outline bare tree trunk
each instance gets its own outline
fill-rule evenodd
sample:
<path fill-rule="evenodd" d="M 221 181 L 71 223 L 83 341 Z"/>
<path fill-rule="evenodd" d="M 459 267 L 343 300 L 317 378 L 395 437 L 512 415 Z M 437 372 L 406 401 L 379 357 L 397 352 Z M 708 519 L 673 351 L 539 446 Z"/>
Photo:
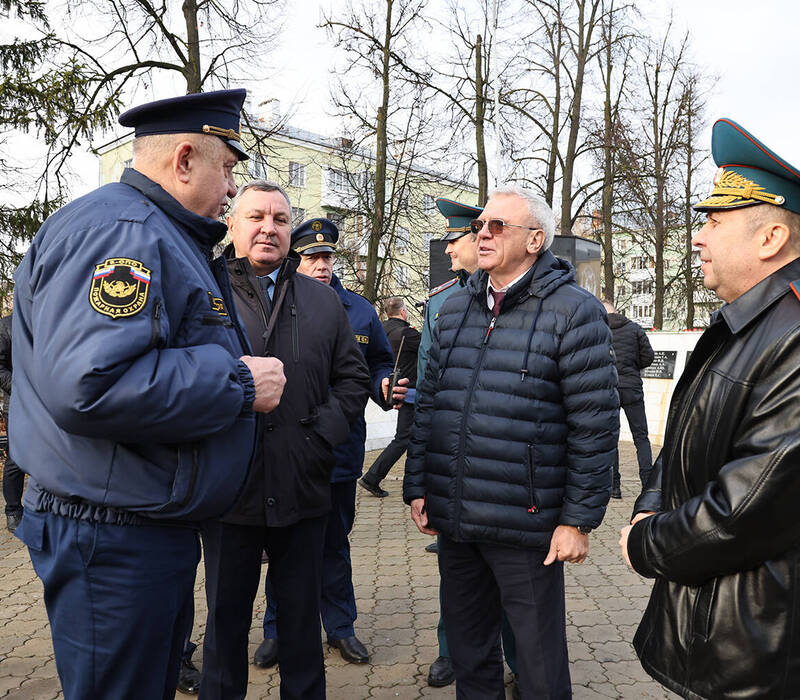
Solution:
<path fill-rule="evenodd" d="M 606 62 L 604 68 L 605 78 L 603 160 L 604 166 L 602 194 L 602 213 L 603 231 L 602 238 L 603 260 L 604 296 L 613 303 L 615 299 L 615 289 L 612 216 L 613 190 L 613 131 L 611 99 L 612 49 L 610 31 L 605 47 Z"/>
<path fill-rule="evenodd" d="M 475 121 L 476 153 L 479 190 L 478 195 L 478 205 L 482 206 L 486 204 L 488 193 L 488 179 L 484 132 L 485 120 L 485 107 L 484 84 L 482 57 L 483 44 L 481 35 L 478 35 L 475 46 L 475 94 L 476 102 Z"/>
<path fill-rule="evenodd" d="M 386 21 L 383 45 L 382 70 L 382 102 L 378 110 L 376 126 L 376 163 L 374 193 L 374 204 L 368 248 L 364 289 L 364 296 L 373 303 L 378 297 L 377 281 L 377 268 L 380 239 L 384 229 L 384 220 L 386 196 L 387 138 L 387 118 L 390 94 L 390 73 L 392 29 L 391 25 L 393 0 L 386 0 Z"/>
<path fill-rule="evenodd" d="M 575 49 L 576 67 L 572 100 L 569 118 L 569 129 L 566 153 L 564 159 L 562 175 L 561 216 L 560 228 L 562 235 L 569 235 L 572 229 L 573 179 L 579 132 L 581 127 L 581 118 L 582 98 L 586 69 L 591 53 L 592 37 L 596 24 L 596 16 L 601 0 L 578 0 L 577 36 Z M 586 16 L 586 5 L 588 1 L 591 5 L 588 20 Z"/>
<path fill-rule="evenodd" d="M 187 62 L 183 70 L 187 86 L 187 93 L 198 93 L 202 91 L 202 84 L 200 62 L 199 35 L 197 12 L 197 0 L 184 0 L 182 7 L 187 31 L 187 45 L 188 51 Z"/>
<path fill-rule="evenodd" d="M 552 129 L 550 135 L 550 145 L 547 168 L 545 190 L 545 199 L 552 208 L 554 198 L 558 161 L 558 143 L 561 126 L 560 118 L 561 114 L 561 55 L 563 48 L 563 30 L 561 18 L 560 1 L 556 20 L 556 28 L 557 36 L 555 44 L 553 73 L 554 89 Z"/>
<path fill-rule="evenodd" d="M 695 285 L 694 281 L 692 240 L 693 228 L 691 204 L 693 193 L 692 182 L 694 149 L 693 139 L 694 113 L 693 86 L 691 82 L 688 86 L 688 99 L 686 145 L 686 172 L 685 195 L 686 204 L 684 208 L 685 240 L 685 251 L 684 270 L 686 294 L 686 328 L 693 328 L 695 323 L 694 291 Z"/>

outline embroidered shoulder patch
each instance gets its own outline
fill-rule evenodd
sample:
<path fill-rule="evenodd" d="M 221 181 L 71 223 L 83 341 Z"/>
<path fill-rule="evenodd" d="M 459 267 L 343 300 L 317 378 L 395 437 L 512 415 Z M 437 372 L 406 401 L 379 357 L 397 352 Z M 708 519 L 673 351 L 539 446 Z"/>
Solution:
<path fill-rule="evenodd" d="M 221 316 L 228 316 L 228 313 L 225 307 L 224 300 L 221 298 L 213 296 L 212 292 L 208 291 L 209 300 L 211 309 L 217 313 Z"/>
<path fill-rule="evenodd" d="M 369 336 L 361 334 L 355 334 L 354 333 L 356 342 L 360 343 L 361 344 L 369 344 Z"/>
<path fill-rule="evenodd" d="M 152 273 L 139 261 L 127 258 L 110 258 L 96 265 L 91 281 L 89 297 L 90 304 L 98 313 L 114 318 L 130 317 L 140 312 L 145 307 Z"/>

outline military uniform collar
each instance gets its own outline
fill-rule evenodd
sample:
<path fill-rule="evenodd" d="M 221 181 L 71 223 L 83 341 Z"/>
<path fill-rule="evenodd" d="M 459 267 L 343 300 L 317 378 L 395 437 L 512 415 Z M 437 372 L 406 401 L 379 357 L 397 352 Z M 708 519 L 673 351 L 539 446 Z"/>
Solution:
<path fill-rule="evenodd" d="M 800 257 L 787 264 L 757 284 L 732 302 L 726 304 L 711 316 L 711 324 L 724 320 L 732 333 L 736 334 L 762 313 L 767 308 L 784 295 L 792 291 L 790 286 L 792 282 L 800 278 Z"/>
<path fill-rule="evenodd" d="M 351 306 L 351 301 L 346 293 L 346 291 L 338 277 L 333 272 L 331 279 L 330 285 L 338 295 L 344 306 Z"/>
<path fill-rule="evenodd" d="M 130 186 L 139 191 L 206 248 L 210 249 L 224 238 L 228 228 L 224 224 L 216 220 L 193 213 L 184 207 L 158 184 L 139 172 L 131 168 L 125 168 L 119 182 Z"/>

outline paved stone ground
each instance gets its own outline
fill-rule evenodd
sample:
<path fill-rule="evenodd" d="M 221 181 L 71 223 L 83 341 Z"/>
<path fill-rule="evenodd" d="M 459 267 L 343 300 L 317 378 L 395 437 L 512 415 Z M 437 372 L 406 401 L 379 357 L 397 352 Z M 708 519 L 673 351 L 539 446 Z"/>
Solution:
<path fill-rule="evenodd" d="M 352 537 L 354 581 L 359 610 L 356 633 L 372 652 L 371 665 L 345 664 L 336 650 L 326 648 L 328 698 L 332 700 L 455 698 L 454 686 L 437 690 L 426 685 L 427 668 L 437 655 L 435 628 L 438 617 L 438 575 L 435 557 L 422 549 L 431 540 L 416 530 L 400 497 L 402 466 L 400 462 L 384 483 L 391 496 L 379 500 L 358 488 L 357 518 Z M 622 443 L 623 501 L 612 500 L 604 524 L 592 535 L 589 559 L 581 566 L 566 566 L 568 634 L 574 697 L 578 700 L 601 698 L 676 698 L 646 676 L 637 661 L 630 643 L 649 594 L 650 583 L 628 569 L 618 554 L 618 532 L 628 518 L 636 491 L 635 458 L 632 443 Z M 0 538 L 0 697 L 39 700 L 61 697 L 40 583 L 34 574 L 25 548 L 3 528 Z M 248 699 L 279 698 L 277 669 L 262 670 L 251 666 Z M 196 586 L 197 616 L 194 640 L 201 643 L 205 621 L 202 565 Z M 250 637 L 251 658 L 261 639 L 260 620 L 264 610 L 264 596 L 259 596 Z M 369 465 L 379 453 L 374 451 L 366 456 Z M 198 664 L 202 664 L 202 646 L 195 655 Z"/>

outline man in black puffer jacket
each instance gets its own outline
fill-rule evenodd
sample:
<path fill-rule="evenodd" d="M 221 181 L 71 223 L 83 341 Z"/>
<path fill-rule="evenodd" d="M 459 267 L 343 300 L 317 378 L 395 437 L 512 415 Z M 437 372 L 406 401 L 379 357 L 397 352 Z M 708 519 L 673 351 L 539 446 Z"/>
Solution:
<path fill-rule="evenodd" d="M 646 483 L 652 466 L 652 459 L 645 408 L 641 370 L 651 365 L 654 359 L 654 353 L 646 334 L 640 326 L 617 311 L 613 304 L 604 299 L 603 304 L 608 314 L 608 320 L 612 333 L 612 341 L 616 359 L 620 403 L 625 412 L 636 449 L 640 480 L 643 487 Z M 612 498 L 621 498 L 621 489 L 618 450 L 614 462 Z"/>
<path fill-rule="evenodd" d="M 617 378 L 606 315 L 598 300 L 575 284 L 573 266 L 548 252 L 555 228 L 552 210 L 541 198 L 523 189 L 507 188 L 493 192 L 479 219 L 470 224 L 478 235 L 479 271 L 442 305 L 424 378 L 418 384 L 418 404 L 406 468 L 403 496 L 420 531 L 439 535 L 444 619 L 460 698 L 503 699 L 503 672 L 499 646 L 501 602 L 516 637 L 522 698 L 565 698 L 571 696 L 565 629 L 563 561 L 582 563 L 588 551 L 588 533 L 601 523 L 610 492 L 612 463 L 618 435 Z"/>

